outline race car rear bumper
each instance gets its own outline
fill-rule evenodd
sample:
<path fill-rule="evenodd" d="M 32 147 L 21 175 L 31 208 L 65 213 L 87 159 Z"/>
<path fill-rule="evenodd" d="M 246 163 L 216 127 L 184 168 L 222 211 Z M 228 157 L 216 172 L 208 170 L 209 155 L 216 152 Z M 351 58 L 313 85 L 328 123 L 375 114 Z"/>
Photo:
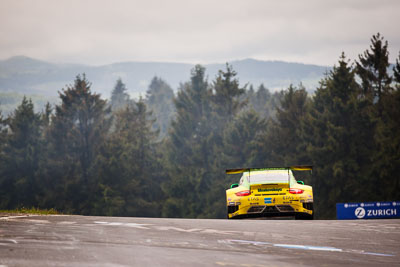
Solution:
<path fill-rule="evenodd" d="M 303 214 L 307 216 L 311 216 L 310 211 L 312 211 L 313 207 L 312 203 L 303 203 L 302 205 L 303 211 L 302 209 L 298 210 L 297 206 L 296 209 L 291 205 L 285 205 L 281 204 L 275 205 L 262 205 L 250 206 L 247 210 L 243 210 L 243 208 L 239 208 L 239 206 L 228 206 L 228 218 L 243 218 L 266 217 L 281 217 L 292 216 L 290 217 L 296 216 L 299 214 Z M 307 209 L 308 211 L 303 210 Z"/>
<path fill-rule="evenodd" d="M 259 213 L 279 213 L 294 212 L 294 208 L 292 206 L 288 205 L 278 205 L 272 206 L 262 205 L 260 206 L 253 206 L 249 208 L 247 212 L 248 214 Z"/>

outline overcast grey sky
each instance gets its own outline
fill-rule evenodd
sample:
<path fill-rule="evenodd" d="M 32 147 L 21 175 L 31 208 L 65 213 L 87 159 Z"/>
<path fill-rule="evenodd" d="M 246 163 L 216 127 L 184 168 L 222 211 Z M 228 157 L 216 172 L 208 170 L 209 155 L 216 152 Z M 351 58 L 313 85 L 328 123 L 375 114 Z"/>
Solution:
<path fill-rule="evenodd" d="M 146 0 L 140 1 L 122 0 L 0 0 L 0 59 L 5 59 L 18 54 L 54 62 L 82 63 L 95 65 L 126 61 L 157 61 L 203 63 L 221 63 L 238 59 L 251 58 L 263 60 L 280 60 L 332 66 L 336 63 L 342 51 L 352 60 L 369 47 L 371 36 L 379 31 L 389 43 L 390 61 L 394 62 L 400 50 L 400 1 L 396 0 L 345 0 L 320 0 L 298 1 L 274 0 Z"/>

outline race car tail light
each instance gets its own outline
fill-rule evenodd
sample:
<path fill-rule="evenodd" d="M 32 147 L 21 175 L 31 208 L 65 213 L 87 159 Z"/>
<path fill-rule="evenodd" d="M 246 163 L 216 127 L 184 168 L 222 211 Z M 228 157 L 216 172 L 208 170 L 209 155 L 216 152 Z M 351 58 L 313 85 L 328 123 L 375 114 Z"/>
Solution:
<path fill-rule="evenodd" d="M 244 190 L 246 191 L 242 191 L 235 193 L 237 196 L 247 196 L 251 194 L 251 191 L 249 190 Z"/>
<path fill-rule="evenodd" d="M 301 194 L 305 191 L 301 189 L 290 188 L 292 189 L 289 189 L 289 193 L 294 194 Z"/>

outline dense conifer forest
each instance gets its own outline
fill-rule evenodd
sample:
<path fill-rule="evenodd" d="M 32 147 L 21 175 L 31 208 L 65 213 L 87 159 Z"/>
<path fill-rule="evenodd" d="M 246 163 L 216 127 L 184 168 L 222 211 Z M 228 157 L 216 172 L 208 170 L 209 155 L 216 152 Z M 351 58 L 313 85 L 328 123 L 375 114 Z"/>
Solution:
<path fill-rule="evenodd" d="M 59 104 L 53 106 L 48 104 L 42 112 L 36 112 L 30 99 L 25 98 L 12 114 L 0 116 L 0 209 L 11 209 L 23 207 L 52 208 L 65 213 L 92 215 L 199 218 L 225 218 L 225 190 L 239 178 L 225 175 L 225 170 L 229 168 L 283 166 L 310 164 L 314 166 L 312 175 L 298 174 L 305 183 L 313 186 L 316 218 L 323 219 L 335 218 L 335 204 L 339 202 L 400 200 L 400 53 L 394 65 L 388 63 L 388 42 L 378 33 L 372 37 L 370 46 L 353 61 L 342 54 L 333 68 L 321 81 L 315 93 L 310 95 L 302 84 L 292 86 L 280 92 L 272 92 L 263 85 L 240 86 L 235 70 L 228 64 L 211 81 L 206 77 L 204 66 L 196 65 L 191 71 L 189 80 L 181 84 L 176 94 L 161 77 L 154 77 L 144 98 L 131 99 L 123 80 L 117 80 L 111 96 L 103 96 L 93 92 L 89 77 L 79 73 L 72 85 L 59 91 Z"/>

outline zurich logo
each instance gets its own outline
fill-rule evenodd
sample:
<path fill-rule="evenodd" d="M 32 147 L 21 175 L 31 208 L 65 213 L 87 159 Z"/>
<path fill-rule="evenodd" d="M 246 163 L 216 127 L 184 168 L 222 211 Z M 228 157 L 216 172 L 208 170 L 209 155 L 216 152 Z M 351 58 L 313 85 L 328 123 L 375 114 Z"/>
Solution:
<path fill-rule="evenodd" d="M 355 211 L 355 216 L 360 219 L 364 218 L 366 214 L 366 212 L 364 208 L 360 207 L 358 207 Z"/>

